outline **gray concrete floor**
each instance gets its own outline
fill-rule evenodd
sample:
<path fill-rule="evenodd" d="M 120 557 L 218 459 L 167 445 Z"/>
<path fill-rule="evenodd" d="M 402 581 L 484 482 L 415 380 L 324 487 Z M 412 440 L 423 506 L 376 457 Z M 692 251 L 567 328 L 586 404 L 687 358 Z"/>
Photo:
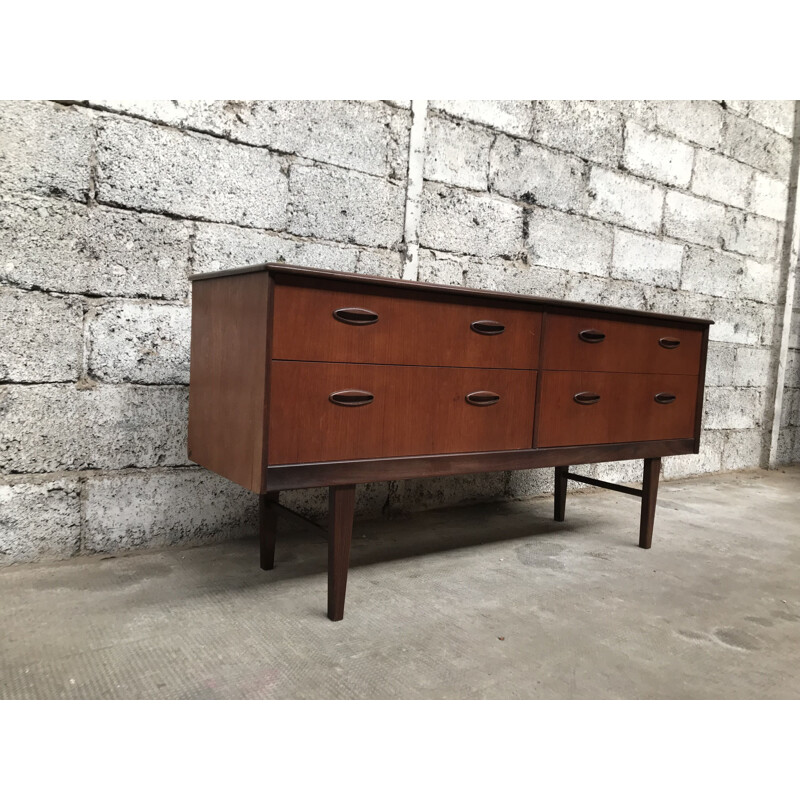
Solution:
<path fill-rule="evenodd" d="M 344 622 L 332 623 L 326 619 L 325 543 L 318 531 L 282 519 L 275 571 L 259 571 L 256 540 L 104 558 L 84 558 L 54 565 L 10 567 L 0 572 L 0 698 L 800 698 L 800 467 L 773 472 L 750 471 L 661 484 L 653 550 L 637 548 L 638 499 L 601 490 L 569 494 L 566 523 L 552 522 L 552 498 L 426 512 L 407 519 L 356 524 Z"/>

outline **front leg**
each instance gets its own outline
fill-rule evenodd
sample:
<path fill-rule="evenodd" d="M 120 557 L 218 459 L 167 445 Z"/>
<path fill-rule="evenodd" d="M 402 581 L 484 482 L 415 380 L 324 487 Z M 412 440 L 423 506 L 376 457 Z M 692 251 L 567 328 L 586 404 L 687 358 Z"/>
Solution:
<path fill-rule="evenodd" d="M 259 527 L 260 549 L 260 566 L 262 570 L 271 570 L 274 566 L 274 560 L 276 540 L 277 516 L 277 505 L 279 497 L 279 492 L 269 492 L 259 495 Z"/>
<path fill-rule="evenodd" d="M 355 503 L 355 485 L 331 486 L 329 492 L 328 575 L 328 617 L 333 621 L 340 621 L 343 617 Z"/>
<path fill-rule="evenodd" d="M 641 512 L 640 524 L 639 547 L 646 549 L 651 549 L 659 478 L 661 462 L 661 458 L 649 458 L 644 460 Z"/>

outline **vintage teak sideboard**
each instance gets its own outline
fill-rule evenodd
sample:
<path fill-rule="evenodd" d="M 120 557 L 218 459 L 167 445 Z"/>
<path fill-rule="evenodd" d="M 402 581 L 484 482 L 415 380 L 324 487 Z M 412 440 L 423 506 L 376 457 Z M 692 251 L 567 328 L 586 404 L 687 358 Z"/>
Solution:
<path fill-rule="evenodd" d="M 328 617 L 342 620 L 357 483 L 422 477 L 555 466 L 555 520 L 563 520 L 568 479 L 641 496 L 639 546 L 651 547 L 661 457 L 699 451 L 709 321 L 555 300 L 365 276 L 277 264 L 264 264 L 193 276 L 189 441 L 189 459 L 259 494 L 261 568 L 273 569 L 279 491 L 310 487 L 329 487 L 328 558 Z M 623 486 L 570 473 L 568 466 L 623 459 L 644 460 L 642 489 Z"/>

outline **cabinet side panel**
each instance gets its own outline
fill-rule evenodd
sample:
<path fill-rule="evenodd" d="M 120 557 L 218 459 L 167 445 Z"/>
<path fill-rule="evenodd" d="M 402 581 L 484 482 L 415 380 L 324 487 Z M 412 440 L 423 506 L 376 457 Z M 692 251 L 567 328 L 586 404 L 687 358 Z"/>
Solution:
<path fill-rule="evenodd" d="M 253 491 L 261 491 L 263 448 L 265 388 L 267 353 L 268 273 L 251 273 L 195 282 L 193 286 L 189 415 L 189 459 Z"/>
<path fill-rule="evenodd" d="M 694 453 L 700 453 L 700 440 L 702 431 L 703 413 L 703 405 L 704 399 L 708 344 L 710 331 L 708 325 L 703 332 L 699 366 L 698 387 L 695 421 L 694 440 Z"/>

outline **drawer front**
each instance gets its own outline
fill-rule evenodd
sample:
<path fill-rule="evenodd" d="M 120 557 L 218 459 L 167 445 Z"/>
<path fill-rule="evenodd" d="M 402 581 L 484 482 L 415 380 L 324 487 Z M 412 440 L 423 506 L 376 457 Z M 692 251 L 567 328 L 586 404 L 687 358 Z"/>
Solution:
<path fill-rule="evenodd" d="M 545 326 L 541 368 L 551 370 L 575 370 L 698 375 L 700 370 L 702 342 L 702 331 L 579 316 L 548 314 Z"/>
<path fill-rule="evenodd" d="M 537 447 L 549 447 L 672 439 L 693 439 L 697 396 L 697 377 L 681 375 L 640 375 L 616 373 L 546 371 L 541 373 L 541 385 L 537 440 Z"/>
<path fill-rule="evenodd" d="M 343 288 L 330 288 L 331 281 L 314 286 L 279 284 L 275 286 L 273 316 L 273 357 L 279 359 L 333 362 L 534 369 L 537 365 L 540 339 L 541 313 L 518 308 L 480 305 L 439 296 L 409 296 L 401 291 L 367 287 L 356 292 Z"/>
<path fill-rule="evenodd" d="M 532 442 L 536 373 L 531 371 L 369 365 L 274 361 L 271 370 L 268 449 L 269 465 L 357 459 L 530 448 Z"/>

